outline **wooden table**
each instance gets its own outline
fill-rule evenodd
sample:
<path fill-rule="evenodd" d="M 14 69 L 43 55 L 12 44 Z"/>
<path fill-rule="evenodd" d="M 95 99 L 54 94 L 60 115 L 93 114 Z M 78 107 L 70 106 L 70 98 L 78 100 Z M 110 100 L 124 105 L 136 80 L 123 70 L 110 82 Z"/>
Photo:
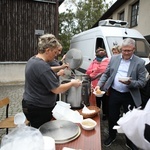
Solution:
<path fill-rule="evenodd" d="M 91 118 L 97 122 L 97 125 L 94 130 L 88 131 L 85 130 L 79 125 L 81 129 L 81 133 L 79 137 L 76 139 L 70 142 L 62 144 L 56 144 L 56 150 L 62 150 L 63 147 L 67 147 L 75 149 L 88 150 L 101 150 L 101 138 L 100 121 L 100 116 L 99 114 L 93 118 Z M 90 104 L 93 105 L 94 105 L 94 99 L 93 95 L 91 95 Z"/>
<path fill-rule="evenodd" d="M 97 117 L 96 115 L 93 119 L 97 122 L 97 125 L 95 129 L 90 131 L 87 131 L 81 128 L 81 132 L 80 136 L 76 139 L 70 142 L 63 144 L 56 144 L 56 150 L 62 150 L 63 147 L 67 147 L 75 149 L 90 150 L 101 150 L 101 142 L 100 127 L 100 119 L 99 114 Z"/>

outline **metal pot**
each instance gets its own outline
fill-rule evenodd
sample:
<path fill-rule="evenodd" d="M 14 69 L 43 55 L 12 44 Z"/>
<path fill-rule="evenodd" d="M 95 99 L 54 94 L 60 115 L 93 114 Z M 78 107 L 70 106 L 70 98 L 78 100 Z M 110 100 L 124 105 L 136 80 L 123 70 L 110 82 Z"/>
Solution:
<path fill-rule="evenodd" d="M 61 100 L 63 101 L 71 104 L 71 108 L 74 108 L 79 109 L 83 107 L 83 103 L 88 106 L 89 104 L 90 85 L 90 79 L 88 75 L 84 74 L 76 74 L 75 69 L 79 68 L 82 63 L 83 57 L 81 51 L 76 49 L 71 49 L 67 52 L 65 60 L 66 63 L 69 63 L 69 69 L 66 69 L 66 77 L 68 77 L 68 79 L 63 79 L 61 83 L 64 84 L 62 83 L 70 82 L 70 79 L 75 78 L 73 79 L 78 79 L 82 81 L 82 86 L 78 87 L 79 88 L 72 87 L 65 92 L 63 93 L 61 93 Z"/>
<path fill-rule="evenodd" d="M 81 81 L 85 80 L 89 81 L 90 79 L 90 77 L 88 75 L 84 74 L 77 74 L 76 73 L 75 78 L 81 80 Z"/>
<path fill-rule="evenodd" d="M 70 104 L 71 106 L 71 108 L 79 109 L 83 107 L 83 103 L 87 106 L 89 106 L 89 102 L 90 88 L 90 82 L 86 80 L 83 80 L 82 84 L 83 85 L 77 88 L 75 87 L 71 87 L 70 89 L 63 93 L 61 93 L 61 100 L 65 102 Z M 62 85 L 64 83 L 70 82 L 69 80 L 66 80 L 62 81 Z"/>

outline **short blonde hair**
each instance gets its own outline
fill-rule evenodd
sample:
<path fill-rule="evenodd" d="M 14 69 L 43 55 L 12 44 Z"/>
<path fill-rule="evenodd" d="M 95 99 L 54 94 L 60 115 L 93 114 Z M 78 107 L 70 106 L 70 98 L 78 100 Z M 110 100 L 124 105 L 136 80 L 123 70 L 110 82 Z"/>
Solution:
<path fill-rule="evenodd" d="M 59 46 L 61 45 L 53 34 L 47 34 L 43 35 L 39 37 L 38 46 L 38 52 L 40 53 L 44 53 L 47 48 L 53 49 L 57 47 L 61 47 Z"/>
<path fill-rule="evenodd" d="M 120 52 L 121 54 L 121 46 L 117 45 L 118 46 L 115 46 L 112 48 L 112 53 L 113 51 L 113 50 L 117 50 L 119 54 Z"/>

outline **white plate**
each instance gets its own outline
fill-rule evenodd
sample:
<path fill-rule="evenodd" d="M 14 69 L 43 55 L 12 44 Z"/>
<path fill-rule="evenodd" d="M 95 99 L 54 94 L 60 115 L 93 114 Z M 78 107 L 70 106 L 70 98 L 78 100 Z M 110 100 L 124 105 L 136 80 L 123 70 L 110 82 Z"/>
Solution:
<path fill-rule="evenodd" d="M 102 97 L 105 93 L 105 91 L 101 91 L 101 94 L 97 94 L 95 90 L 93 93 L 96 97 Z"/>
<path fill-rule="evenodd" d="M 124 82 L 125 81 L 131 80 L 130 79 L 132 78 L 128 77 L 120 77 L 117 79 Z"/>

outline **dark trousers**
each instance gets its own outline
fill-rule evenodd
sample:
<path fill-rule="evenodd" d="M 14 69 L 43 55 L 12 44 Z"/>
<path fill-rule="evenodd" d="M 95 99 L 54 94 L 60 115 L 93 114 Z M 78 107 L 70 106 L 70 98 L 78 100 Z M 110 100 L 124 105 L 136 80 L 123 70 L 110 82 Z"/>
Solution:
<path fill-rule="evenodd" d="M 54 107 L 50 108 L 46 108 L 38 107 L 31 105 L 27 104 L 25 100 L 24 101 L 23 99 L 22 104 L 23 111 L 26 117 L 30 122 L 30 125 L 35 128 L 38 128 L 43 124 L 51 120 L 52 118 L 52 111 Z"/>
<path fill-rule="evenodd" d="M 108 101 L 109 97 L 105 94 L 104 93 L 103 97 L 96 97 L 96 103 L 97 107 L 101 108 L 102 105 L 102 111 L 104 116 L 105 114 L 108 118 Z"/>
<path fill-rule="evenodd" d="M 125 93 L 121 93 L 111 88 L 111 90 L 109 98 L 109 106 L 108 104 L 109 110 L 109 117 L 108 122 L 109 120 L 108 124 L 109 122 L 109 132 L 110 136 L 116 136 L 116 133 L 117 131 L 113 129 L 114 125 L 117 125 L 117 121 L 119 120 L 120 114 L 120 110 L 122 106 L 123 108 L 123 112 L 125 113 L 129 111 L 128 108 L 129 104 L 131 107 L 130 106 L 131 110 L 135 105 L 131 95 L 129 92 Z"/>
<path fill-rule="evenodd" d="M 135 105 L 132 97 L 130 93 L 129 92 L 123 93 L 117 91 L 111 88 L 109 99 L 109 115 L 108 119 L 109 129 L 109 134 L 110 136 L 115 137 L 117 132 L 117 131 L 112 128 L 116 125 L 117 125 L 117 121 L 119 120 L 120 114 L 120 110 L 121 106 L 123 108 L 123 112 L 125 113 L 129 111 L 128 108 L 129 104 L 130 105 L 130 109 L 134 109 L 132 108 L 136 106 Z M 133 144 L 126 136 L 126 140 L 128 144 L 129 142 Z"/>

